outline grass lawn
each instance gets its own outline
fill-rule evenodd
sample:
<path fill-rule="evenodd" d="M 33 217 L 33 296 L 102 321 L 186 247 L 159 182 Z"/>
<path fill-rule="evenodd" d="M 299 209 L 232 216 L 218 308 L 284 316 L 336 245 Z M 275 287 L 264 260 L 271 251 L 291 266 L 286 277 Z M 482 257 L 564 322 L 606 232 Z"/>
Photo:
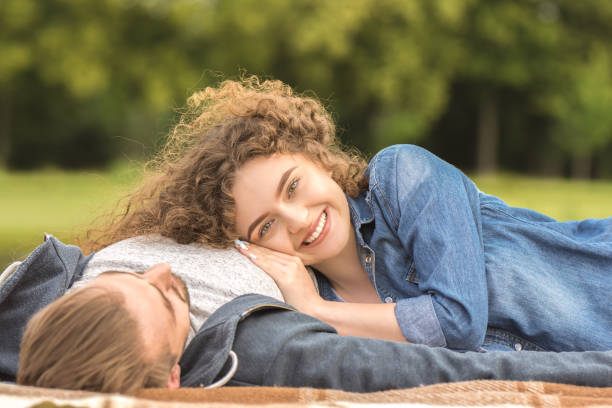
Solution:
<path fill-rule="evenodd" d="M 85 229 L 96 216 L 110 209 L 117 199 L 139 182 L 141 165 L 135 164 L 122 164 L 104 172 L 67 172 L 52 170 L 29 172 L 0 172 L 0 271 L 13 260 L 21 259 L 40 243 L 45 232 L 53 234 L 68 244 L 74 235 Z M 603 218 L 612 216 L 612 182 L 594 182 L 531 178 L 512 175 L 498 175 L 473 178 L 482 191 L 502 198 L 511 205 L 532 208 L 560 220 L 591 218 Z"/>
<path fill-rule="evenodd" d="M 603 218 L 612 217 L 612 181 L 592 181 L 557 179 L 537 178 L 509 175 L 496 175 L 492 176 L 474 177 L 473 178 L 480 190 L 488 194 L 492 194 L 505 200 L 509 205 L 528 208 L 541 212 L 560 221 L 575 220 L 590 218 Z"/>
<path fill-rule="evenodd" d="M 111 209 L 116 200 L 130 190 L 140 179 L 141 165 L 124 163 L 105 171 L 68 172 L 55 170 L 47 170 L 32 172 L 0 172 L 0 272 L 11 261 L 21 259 L 42 242 L 44 233 L 49 233 L 67 243 L 72 242 L 72 237 L 86 228 L 95 217 Z"/>

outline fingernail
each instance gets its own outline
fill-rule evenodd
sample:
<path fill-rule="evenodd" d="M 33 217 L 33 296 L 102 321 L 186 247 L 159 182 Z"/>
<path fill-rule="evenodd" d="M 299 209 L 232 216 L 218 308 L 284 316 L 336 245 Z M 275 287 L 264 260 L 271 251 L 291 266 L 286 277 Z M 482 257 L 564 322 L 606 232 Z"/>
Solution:
<path fill-rule="evenodd" d="M 245 250 L 248 250 L 248 248 L 243 241 L 236 239 L 234 242 L 236 245 Z"/>
<path fill-rule="evenodd" d="M 257 259 L 257 257 L 253 254 L 249 254 L 249 257 L 253 259 Z"/>

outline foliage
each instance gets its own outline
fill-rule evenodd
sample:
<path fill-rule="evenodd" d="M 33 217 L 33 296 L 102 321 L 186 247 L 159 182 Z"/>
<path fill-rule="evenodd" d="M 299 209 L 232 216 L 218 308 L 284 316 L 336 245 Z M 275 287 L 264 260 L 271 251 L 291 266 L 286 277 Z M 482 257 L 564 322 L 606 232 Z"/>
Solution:
<path fill-rule="evenodd" d="M 565 150 L 581 156 L 603 147 L 610 142 L 612 130 L 612 56 L 605 52 L 600 46 L 589 51 L 584 60 L 574 66 L 570 73 L 574 78 L 562 86 L 560 91 L 551 102 L 551 109 L 557 120 L 555 132 L 555 141 Z"/>
<path fill-rule="evenodd" d="M 539 170 L 532 162 L 514 166 L 515 158 L 533 154 L 557 162 L 556 168 L 562 170 L 567 159 L 577 153 L 595 158 L 602 174 L 612 175 L 605 157 L 612 152 L 612 125 L 609 113 L 612 90 L 612 3 L 605 0 L 310 0 L 72 0 L 2 0 L 0 14 L 0 162 L 15 168 L 32 168 L 52 164 L 64 167 L 100 167 L 120 155 L 148 155 L 161 141 L 172 121 L 173 113 L 193 90 L 216 83 L 221 77 L 236 77 L 241 72 L 282 79 L 301 91 L 313 91 L 328 104 L 336 116 L 345 141 L 371 153 L 388 144 L 411 142 L 425 145 L 437 152 L 448 151 L 451 161 L 464 162 L 467 149 L 483 150 L 489 145 L 489 159 L 520 170 Z M 453 153 L 448 145 L 468 146 Z M 475 167 L 470 153 L 466 166 Z"/>

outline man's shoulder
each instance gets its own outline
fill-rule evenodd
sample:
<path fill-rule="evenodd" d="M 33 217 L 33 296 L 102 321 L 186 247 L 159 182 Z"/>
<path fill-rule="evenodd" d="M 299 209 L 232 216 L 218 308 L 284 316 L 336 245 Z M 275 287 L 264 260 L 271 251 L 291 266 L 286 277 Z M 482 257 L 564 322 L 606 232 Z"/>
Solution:
<path fill-rule="evenodd" d="M 207 320 L 200 330 L 204 330 L 230 318 L 235 317 L 243 319 L 254 313 L 273 309 L 291 311 L 297 311 L 294 307 L 279 300 L 265 295 L 252 293 L 239 296 L 218 308 Z"/>
<path fill-rule="evenodd" d="M 282 325 L 275 316 L 266 316 L 265 311 L 287 311 L 296 312 L 294 308 L 271 297 L 255 294 L 247 294 L 236 298 L 220 307 L 209 317 L 185 350 L 180 362 L 182 372 L 181 377 L 181 383 L 185 386 L 207 386 L 213 383 L 214 379 L 221 375 L 228 359 L 232 358 L 232 366 L 224 377 L 228 380 L 232 377 L 236 367 L 241 367 L 241 373 L 247 377 L 257 376 L 265 370 L 260 366 L 241 365 L 237 364 L 237 354 L 249 361 L 249 355 L 260 353 L 273 357 L 280 351 L 278 336 L 274 336 L 272 331 Z M 265 321 L 258 320 L 258 324 L 248 326 L 247 333 L 241 333 L 247 340 L 245 344 L 235 345 L 236 338 L 240 338 L 238 327 L 241 323 L 263 316 Z M 265 337 L 266 342 L 259 342 L 253 339 Z M 254 344 L 258 349 L 258 353 L 253 350 Z"/>
<path fill-rule="evenodd" d="M 92 256 L 84 256 L 78 247 L 64 244 L 50 235 L 45 235 L 45 241 L 40 245 L 22 262 L 6 271 L 2 274 L 3 278 L 0 285 L 0 326 L 2 330 L 0 334 L 0 379 L 13 381 L 16 376 L 19 350 L 19 345 L 27 323 L 36 312 L 63 295 L 70 286 L 74 279 L 78 278 Z"/>

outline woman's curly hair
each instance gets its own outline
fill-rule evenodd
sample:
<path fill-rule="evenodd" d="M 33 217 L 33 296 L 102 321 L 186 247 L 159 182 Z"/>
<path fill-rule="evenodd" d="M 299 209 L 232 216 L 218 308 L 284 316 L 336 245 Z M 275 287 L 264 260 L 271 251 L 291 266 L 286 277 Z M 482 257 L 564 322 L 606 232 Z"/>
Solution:
<path fill-rule="evenodd" d="M 83 245 L 86 250 L 96 250 L 125 238 L 145 234 L 158 233 L 182 244 L 197 242 L 218 248 L 227 248 L 238 235 L 235 230 L 235 206 L 231 191 L 236 171 L 249 160 L 278 153 L 301 154 L 332 172 L 332 177 L 348 195 L 355 196 L 367 186 L 367 180 L 364 176 L 367 162 L 355 149 L 343 149 L 337 141 L 333 120 L 321 103 L 313 98 L 294 94 L 291 88 L 279 81 L 259 81 L 256 76 L 236 81 L 225 81 L 215 88 L 209 87 L 192 95 L 188 100 L 188 108 L 170 134 L 166 145 L 151 163 L 154 170 L 133 193 L 127 196 L 111 215 L 106 227 L 89 231 Z"/>

